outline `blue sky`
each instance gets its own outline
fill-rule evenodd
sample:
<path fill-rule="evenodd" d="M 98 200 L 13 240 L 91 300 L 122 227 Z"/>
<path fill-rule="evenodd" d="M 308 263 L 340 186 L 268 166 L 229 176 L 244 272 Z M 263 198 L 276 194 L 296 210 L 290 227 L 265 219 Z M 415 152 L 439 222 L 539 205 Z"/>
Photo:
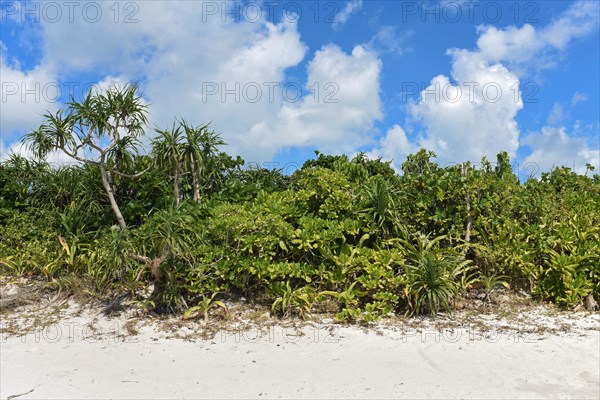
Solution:
<path fill-rule="evenodd" d="M 562 164 L 584 173 L 586 162 L 600 168 L 599 76 L 600 66 L 599 2 L 558 1 L 524 2 L 500 1 L 281 1 L 237 1 L 41 2 L 1 1 L 0 78 L 2 85 L 0 136 L 1 158 L 12 152 L 27 154 L 18 141 L 22 135 L 38 126 L 45 110 L 56 111 L 71 94 L 78 98 L 91 84 L 102 88 L 131 81 L 139 82 L 150 107 L 152 126 L 167 127 L 178 116 L 198 124 L 210 121 L 229 143 L 228 152 L 241 155 L 250 163 L 276 162 L 288 171 L 314 155 L 312 151 L 353 154 L 363 150 L 370 156 L 393 160 L 397 168 L 409 154 L 423 147 L 435 151 L 441 164 L 480 160 L 484 155 L 493 161 L 500 150 L 508 151 L 520 175 L 545 171 Z M 66 161 L 58 154 L 50 158 L 55 161 Z"/>

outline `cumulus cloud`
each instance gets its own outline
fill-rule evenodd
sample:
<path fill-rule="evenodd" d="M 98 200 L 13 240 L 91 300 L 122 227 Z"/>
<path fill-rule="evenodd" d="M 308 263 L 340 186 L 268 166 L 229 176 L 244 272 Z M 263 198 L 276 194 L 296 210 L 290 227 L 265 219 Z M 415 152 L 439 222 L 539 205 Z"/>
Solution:
<path fill-rule="evenodd" d="M 30 149 L 28 149 L 26 145 L 21 142 L 13 142 L 10 146 L 6 147 L 2 141 L 0 141 L 0 163 L 9 159 L 12 155 L 16 155 L 31 159 L 35 158 Z M 68 156 L 61 151 L 53 151 L 48 154 L 45 161 L 54 166 L 63 166 L 71 164 L 80 164 L 80 162 L 73 159 Z"/>
<path fill-rule="evenodd" d="M 346 54 L 337 46 L 330 44 L 317 51 L 308 66 L 308 75 L 307 88 L 313 88 L 313 92 L 295 103 L 289 102 L 284 104 L 275 119 L 266 119 L 253 126 L 248 137 L 249 143 L 256 143 L 260 146 L 276 149 L 286 146 L 315 146 L 327 152 L 350 152 L 368 141 L 368 133 L 373 127 L 373 122 L 382 117 L 379 93 L 379 79 L 381 62 L 375 53 L 366 49 L 362 46 L 356 46 L 350 54 Z"/>
<path fill-rule="evenodd" d="M 86 72 L 103 75 L 105 82 L 128 79 L 140 82 L 144 97 L 150 104 L 151 125 L 163 128 L 170 125 L 175 117 L 184 117 L 191 123 L 199 124 L 211 121 L 230 145 L 227 151 L 242 155 L 250 161 L 258 162 L 270 160 L 278 149 L 305 144 L 333 147 L 334 141 L 341 138 L 360 141 L 361 136 L 380 115 L 379 82 L 380 63 L 374 50 L 358 47 L 348 55 L 335 46 L 326 46 L 313 55 L 308 64 L 308 77 L 306 81 L 291 81 L 285 72 L 306 59 L 308 51 L 297 30 L 297 17 L 286 15 L 277 23 L 266 21 L 267 11 L 259 19 L 236 18 L 228 13 L 238 2 L 140 2 L 132 9 L 124 10 L 116 17 L 110 3 L 95 3 L 102 7 L 103 18 L 93 24 L 76 13 L 73 21 L 63 20 L 53 23 L 42 23 L 43 49 L 42 65 L 49 71 L 60 71 L 63 76 Z M 339 19 L 345 21 L 363 5 L 360 1 L 349 2 Z M 127 15 L 133 23 L 123 23 Z M 337 103 L 324 103 L 325 100 L 337 100 Z M 21 126 L 20 121 L 14 121 L 13 126 Z M 316 101 L 312 91 L 321 98 Z M 44 78 L 35 76 L 36 82 Z"/>
<path fill-rule="evenodd" d="M 396 171 L 400 171 L 401 165 L 405 160 L 407 155 L 417 152 L 419 149 L 418 145 L 409 140 L 406 133 L 402 127 L 397 124 L 389 129 L 376 147 L 371 151 L 367 153 L 367 157 L 374 159 L 381 157 L 383 160 L 392 160 L 392 166 Z"/>
<path fill-rule="evenodd" d="M 519 28 L 514 26 L 503 28 L 485 26 L 478 28 L 479 37 L 476 50 L 451 49 L 447 52 L 452 58 L 451 76 L 439 75 L 433 78 L 427 88 L 421 92 L 418 101 L 409 104 L 409 115 L 413 119 L 420 122 L 424 128 L 415 144 L 437 152 L 441 164 L 469 161 L 478 162 L 483 155 L 492 158 L 500 151 L 507 151 L 511 157 L 515 156 L 520 144 L 520 132 L 515 117 L 523 107 L 519 86 L 520 76 L 531 68 L 543 68 L 548 66 L 550 57 L 565 49 L 572 40 L 588 35 L 598 29 L 598 8 L 595 2 L 575 2 L 564 13 L 545 27 L 537 28 L 527 24 Z M 530 144 L 538 140 L 544 143 L 556 142 L 563 143 L 569 139 L 565 130 L 562 136 L 553 131 L 547 131 L 552 133 L 530 135 L 526 143 Z M 563 119 L 563 107 L 558 103 L 549 117 L 549 123 L 556 124 Z M 572 142 L 579 149 L 578 154 L 594 154 L 593 150 L 583 147 L 585 143 L 573 137 Z M 532 157 L 538 159 L 544 154 L 550 154 L 547 146 L 541 146 Z M 383 141 L 392 140 L 397 131 L 389 131 Z M 582 101 L 583 96 L 575 96 L 573 102 Z"/>
<path fill-rule="evenodd" d="M 307 51 L 294 24 L 283 21 L 279 24 L 266 23 L 256 32 L 239 32 L 239 41 L 231 42 L 228 50 L 219 52 L 212 61 L 207 59 L 212 57 L 199 50 L 191 44 L 177 51 L 176 56 L 167 52 L 156 56 L 146 77 L 145 94 L 152 104 L 150 110 L 153 121 L 160 126 L 168 125 L 174 116 L 182 116 L 196 123 L 212 121 L 215 128 L 222 132 L 234 153 L 239 153 L 257 162 L 271 159 L 274 150 L 271 145 L 263 145 L 271 141 L 269 137 L 261 137 L 259 142 L 248 142 L 251 127 L 259 122 L 275 117 L 286 102 L 287 96 L 295 99 L 294 89 L 303 86 L 301 82 L 287 82 L 285 72 L 287 68 L 295 66 L 303 60 Z M 236 26 L 230 29 L 243 29 Z"/>
<path fill-rule="evenodd" d="M 485 155 L 492 158 L 499 152 L 504 150 L 514 157 L 519 146 L 519 129 L 514 118 L 523 105 L 519 92 L 519 78 L 500 63 L 490 64 L 479 52 L 460 49 L 453 49 L 448 52 L 452 57 L 452 65 L 451 78 L 444 75 L 439 75 L 433 78 L 428 86 L 420 94 L 418 101 L 410 103 L 408 109 L 411 117 L 422 124 L 424 131 L 412 146 L 408 141 L 404 132 L 400 126 L 396 126 L 388 131 L 380 143 L 381 147 L 372 153 L 388 159 L 401 160 L 410 152 L 422 147 L 432 150 L 438 155 L 438 161 L 442 164 L 462 162 L 469 160 L 475 162 Z"/>
<path fill-rule="evenodd" d="M 584 37 L 597 30 L 599 26 L 600 10 L 596 1 L 578 1 L 571 6 L 555 21 L 540 31 L 540 37 L 544 42 L 558 49 L 564 49 L 573 39 Z"/>
<path fill-rule="evenodd" d="M 453 58 L 452 78 L 455 83 L 443 74 L 433 78 L 429 86 L 421 93 L 419 101 L 410 106 L 410 115 L 422 123 L 426 129 L 426 135 L 419 140 L 420 146 L 435 151 L 441 164 L 468 161 L 478 162 L 484 155 L 491 159 L 498 153 L 503 150 L 514 156 L 519 146 L 519 129 L 514 118 L 523 105 L 520 95 L 517 76 L 500 64 L 489 64 L 479 53 L 466 50 L 454 50 L 450 53 Z"/>
<path fill-rule="evenodd" d="M 531 154 L 526 157 L 525 163 L 532 163 L 537 166 L 539 171 L 548 171 L 554 167 L 565 166 L 570 168 L 579 173 L 584 173 L 586 169 L 586 162 L 596 167 L 597 171 L 600 167 L 600 149 L 597 142 L 591 145 L 587 137 L 581 137 L 569 135 L 565 127 L 543 127 L 540 132 L 536 132 L 529 134 L 522 139 L 522 144 L 531 147 Z"/>
<path fill-rule="evenodd" d="M 527 62 L 547 44 L 539 39 L 539 33 L 532 25 L 526 24 L 522 27 L 510 26 L 504 29 L 499 29 L 493 26 L 484 26 L 477 28 L 480 36 L 477 42 L 479 52 L 484 58 L 493 62 L 508 61 Z"/>
<path fill-rule="evenodd" d="M 7 56 L 7 49 L 0 41 L 0 83 L 1 87 L 0 112 L 0 131 L 5 141 L 14 139 L 17 135 L 37 128 L 47 110 L 53 111 L 57 109 L 59 105 L 57 101 L 62 89 L 57 82 L 55 72 L 46 65 L 38 65 L 29 71 L 23 70 L 18 62 L 9 63 Z"/>
<path fill-rule="evenodd" d="M 511 66 L 516 72 L 523 74 L 532 69 L 543 69 L 554 65 L 559 51 L 564 50 L 572 40 L 586 36 L 597 30 L 599 25 L 599 10 L 598 3 L 593 1 L 579 1 L 574 3 L 558 18 L 546 26 L 538 29 L 529 24 L 525 24 L 521 27 L 511 26 L 502 29 L 492 26 L 479 26 L 478 31 L 480 36 L 477 42 L 478 52 L 490 62 L 502 62 Z"/>

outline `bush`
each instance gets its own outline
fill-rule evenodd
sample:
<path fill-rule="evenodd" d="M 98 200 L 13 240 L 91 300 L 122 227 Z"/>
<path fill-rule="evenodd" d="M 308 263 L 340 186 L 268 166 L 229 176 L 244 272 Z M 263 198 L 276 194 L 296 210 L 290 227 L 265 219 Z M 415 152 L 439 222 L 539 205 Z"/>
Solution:
<path fill-rule="evenodd" d="M 453 303 L 477 277 L 488 286 L 502 278 L 508 287 L 528 290 L 537 297 L 568 307 L 578 304 L 590 293 L 600 299 L 600 176 L 579 176 L 567 168 L 557 168 L 522 184 L 512 172 L 507 153 L 499 153 L 495 167 L 484 158 L 480 165 L 455 165 L 442 168 L 433 161 L 435 154 L 424 150 L 408 156 L 399 175 L 384 161 L 367 159 L 363 153 L 353 158 L 319 154 L 288 177 L 278 170 L 255 168 L 241 169 L 244 161 L 217 150 L 223 141 L 205 126 L 193 128 L 181 123 L 201 136 L 179 136 L 167 152 L 157 145 L 149 155 L 139 155 L 133 150 L 123 153 L 118 145 L 128 148 L 133 144 L 118 138 L 105 166 L 110 170 L 110 185 L 103 186 L 99 165 L 86 164 L 54 169 L 44 162 L 31 162 L 16 156 L 0 163 L 0 270 L 5 274 L 29 276 L 93 293 L 127 291 L 132 297 L 171 312 L 187 309 L 186 317 L 205 316 L 224 299 L 242 296 L 272 309 L 276 315 L 308 317 L 316 308 L 334 303 L 339 321 L 374 321 L 391 312 L 436 315 L 439 311 L 451 312 Z M 57 143 L 36 132 L 39 150 L 48 150 Z M 125 218 L 119 219 L 109 200 L 110 191 Z M 141 293 L 153 284 L 152 297 L 143 299 Z"/>

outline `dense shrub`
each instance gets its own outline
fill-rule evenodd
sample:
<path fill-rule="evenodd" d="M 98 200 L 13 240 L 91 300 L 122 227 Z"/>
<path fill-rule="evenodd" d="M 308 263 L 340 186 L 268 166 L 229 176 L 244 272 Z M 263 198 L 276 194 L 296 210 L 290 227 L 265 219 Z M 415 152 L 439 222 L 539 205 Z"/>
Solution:
<path fill-rule="evenodd" d="M 181 120 L 178 134 L 162 130 L 150 154 L 120 153 L 107 161 L 112 193 L 122 211 L 125 228 L 118 224 L 97 164 L 83 163 L 59 168 L 13 156 L 0 164 L 0 270 L 5 274 L 34 276 L 74 291 L 73 281 L 78 278 L 89 292 L 124 291 L 148 305 L 173 310 L 190 309 L 186 316 L 205 315 L 214 306 L 220 307 L 219 298 L 241 296 L 272 308 L 277 315 L 307 317 L 311 312 L 329 307 L 340 320 L 375 320 L 391 312 L 418 314 L 446 311 L 475 283 L 488 288 L 501 284 L 565 306 L 578 305 L 589 293 L 600 299 L 600 176 L 579 175 L 566 168 L 558 168 L 521 183 L 512 171 L 507 153 L 499 153 L 495 165 L 485 159 L 477 166 L 466 164 L 441 167 L 434 162 L 435 154 L 422 150 L 406 158 L 400 175 L 382 160 L 368 160 L 362 153 L 355 157 L 317 155 L 288 177 L 279 170 L 243 167 L 243 159 L 233 158 L 217 149 L 222 140 L 205 126 L 193 128 Z M 48 129 L 42 134 L 43 146 L 52 146 Z M 141 294 L 152 284 L 154 289 L 150 298 Z"/>

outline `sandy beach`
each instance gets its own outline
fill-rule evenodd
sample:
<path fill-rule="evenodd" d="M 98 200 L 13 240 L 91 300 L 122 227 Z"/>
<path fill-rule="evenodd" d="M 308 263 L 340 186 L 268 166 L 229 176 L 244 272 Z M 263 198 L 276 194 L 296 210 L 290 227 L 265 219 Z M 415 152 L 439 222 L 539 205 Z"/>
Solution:
<path fill-rule="evenodd" d="M 339 325 L 329 321 L 282 325 L 276 322 L 258 325 L 234 322 L 214 329 L 207 335 L 203 322 L 169 323 L 164 320 L 133 319 L 124 315 L 112 318 L 83 309 L 64 306 L 58 319 L 41 323 L 23 335 L 10 334 L 12 328 L 36 322 L 32 315 L 21 314 L 4 316 L 1 346 L 0 398 L 4 399 L 49 398 L 149 398 L 414 398 L 600 399 L 600 315 L 587 313 L 546 315 L 544 311 L 531 311 L 515 320 L 502 322 L 502 318 L 481 318 L 475 323 L 457 316 L 450 320 L 414 320 L 406 324 L 383 323 L 367 328 Z"/>

